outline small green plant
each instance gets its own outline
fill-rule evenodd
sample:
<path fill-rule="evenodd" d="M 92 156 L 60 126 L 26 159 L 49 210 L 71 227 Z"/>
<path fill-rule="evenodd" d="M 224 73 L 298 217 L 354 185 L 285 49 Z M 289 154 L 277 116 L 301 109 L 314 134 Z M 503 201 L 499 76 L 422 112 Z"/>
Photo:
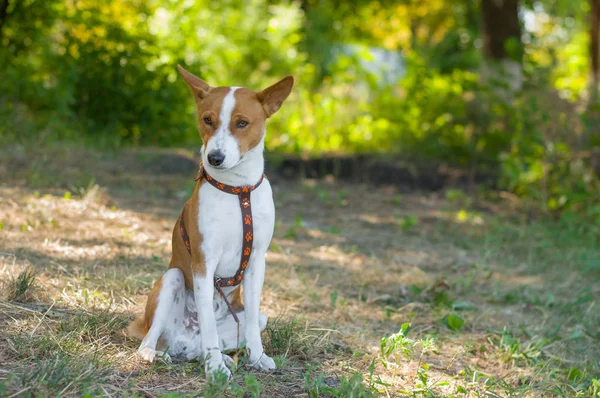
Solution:
<path fill-rule="evenodd" d="M 332 225 L 328 227 L 328 232 L 335 235 L 339 234 L 341 231 L 341 230 L 338 226 Z"/>
<path fill-rule="evenodd" d="M 337 290 L 336 290 L 332 292 L 330 296 L 330 303 L 332 308 L 335 308 L 338 297 L 338 293 L 339 294 Z"/>
<path fill-rule="evenodd" d="M 372 386 L 365 386 L 363 379 L 363 375 L 359 372 L 355 372 L 348 377 L 343 376 L 339 379 L 336 377 L 327 377 L 322 371 L 313 379 L 313 369 L 309 368 L 305 374 L 305 389 L 308 395 L 315 398 L 324 396 L 344 398 L 366 398 L 374 396 L 374 390 Z"/>
<path fill-rule="evenodd" d="M 448 201 L 454 202 L 458 202 L 463 200 L 467 197 L 464 191 L 463 191 L 459 189 L 449 189 L 445 192 L 445 196 Z"/>
<path fill-rule="evenodd" d="M 415 389 L 411 391 L 400 391 L 406 395 L 422 394 L 429 397 L 436 396 L 432 388 L 448 384 L 439 380 L 431 381 L 429 373 L 429 365 L 423 361 L 426 356 L 432 354 L 438 354 L 437 346 L 435 342 L 432 338 L 428 338 L 415 340 L 407 337 L 410 327 L 410 323 L 403 323 L 399 332 L 390 336 L 382 338 L 380 345 L 381 355 L 381 361 L 385 368 L 396 367 L 403 360 L 412 361 L 417 352 L 416 348 L 420 348 L 418 358 Z"/>
<path fill-rule="evenodd" d="M 445 322 L 448 328 L 455 331 L 461 330 L 464 326 L 465 322 L 461 316 L 457 314 L 451 313 L 445 318 Z"/>
<path fill-rule="evenodd" d="M 250 396 L 254 398 L 259 398 L 261 394 L 262 388 L 260 382 L 252 375 L 248 375 L 245 377 L 244 384 L 246 392 L 244 396 L 245 397 Z"/>
<path fill-rule="evenodd" d="M 400 195 L 394 195 L 391 200 L 391 203 L 396 206 L 400 206 L 402 203 L 402 196 Z"/>
<path fill-rule="evenodd" d="M 269 322 L 266 329 L 265 350 L 273 355 L 278 355 L 283 356 L 282 361 L 291 357 L 308 358 L 312 352 L 324 349 L 329 343 L 328 339 L 323 338 L 323 332 L 319 330 L 312 330 L 300 323 L 297 319 L 283 320 L 281 317 Z"/>
<path fill-rule="evenodd" d="M 385 368 L 388 369 L 390 365 L 394 365 L 403 359 L 411 360 L 414 352 L 415 341 L 407 337 L 406 336 L 410 327 L 410 323 L 403 323 L 398 333 L 382 338 L 380 343 L 381 361 Z M 390 358 L 395 361 L 390 361 Z"/>
<path fill-rule="evenodd" d="M 232 392 L 232 390 L 241 388 L 237 384 L 233 383 L 229 383 L 228 376 L 227 374 L 221 371 L 217 371 L 211 375 L 208 379 L 202 391 L 202 396 L 207 397 L 214 398 L 221 397 L 225 396 L 226 392 Z"/>
<path fill-rule="evenodd" d="M 284 234 L 285 239 L 286 238 L 295 239 L 297 238 L 297 231 L 303 228 L 304 224 L 303 219 L 301 215 L 297 215 L 294 221 L 294 225 L 287 230 Z"/>
<path fill-rule="evenodd" d="M 103 191 L 101 187 L 95 182 L 95 178 L 91 177 L 88 183 L 84 185 L 71 186 L 71 192 L 77 197 L 85 201 L 92 201 L 100 195 Z"/>
<path fill-rule="evenodd" d="M 331 196 L 329 192 L 325 190 L 319 189 L 317 193 L 318 199 L 322 202 L 326 203 L 330 201 L 330 196 Z"/>
<path fill-rule="evenodd" d="M 418 221 L 419 221 L 417 216 L 412 215 L 412 216 L 401 217 L 399 220 L 400 225 L 403 230 L 408 230 L 418 225 Z"/>
<path fill-rule="evenodd" d="M 542 348 L 549 343 L 549 339 L 537 339 L 523 343 L 505 328 L 504 327 L 502 334 L 499 336 L 498 345 L 502 353 L 501 358 L 507 362 L 534 364 L 538 363 L 543 359 Z"/>
<path fill-rule="evenodd" d="M 589 396 L 592 397 L 596 397 L 594 398 L 600 397 L 600 379 L 592 379 L 592 380 L 588 389 Z"/>
<path fill-rule="evenodd" d="M 337 204 L 342 207 L 348 205 L 348 201 L 349 193 L 345 190 L 342 189 L 337 192 Z"/>
<path fill-rule="evenodd" d="M 7 292 L 6 296 L 8 301 L 16 301 L 25 302 L 32 299 L 36 284 L 36 273 L 31 269 L 27 269 L 19 274 L 16 278 L 8 279 L 6 288 Z"/>

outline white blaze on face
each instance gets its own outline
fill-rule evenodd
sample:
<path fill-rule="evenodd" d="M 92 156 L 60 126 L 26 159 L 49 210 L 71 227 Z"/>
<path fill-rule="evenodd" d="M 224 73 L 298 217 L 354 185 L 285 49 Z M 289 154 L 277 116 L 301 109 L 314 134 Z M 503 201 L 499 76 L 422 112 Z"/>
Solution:
<path fill-rule="evenodd" d="M 240 160 L 240 153 L 238 141 L 230 131 L 230 124 L 234 108 L 236 103 L 234 94 L 238 87 L 231 87 L 230 91 L 224 97 L 219 117 L 220 123 L 216 133 L 209 141 L 205 151 L 206 156 L 215 150 L 219 150 L 225 157 L 223 162 L 219 168 L 228 169 L 238 164 Z"/>

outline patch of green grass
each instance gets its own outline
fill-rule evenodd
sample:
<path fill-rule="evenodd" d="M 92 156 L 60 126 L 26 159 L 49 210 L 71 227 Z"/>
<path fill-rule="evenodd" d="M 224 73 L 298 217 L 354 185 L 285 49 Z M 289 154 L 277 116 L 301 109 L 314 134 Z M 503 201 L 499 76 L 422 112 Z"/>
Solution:
<path fill-rule="evenodd" d="M 444 232 L 456 245 L 471 252 L 480 254 L 480 258 L 475 265 L 458 264 L 447 295 L 449 302 L 460 301 L 477 301 L 483 298 L 488 303 L 498 306 L 511 306 L 521 317 L 506 322 L 513 322 L 511 327 L 519 327 L 525 332 L 518 344 L 520 352 L 514 355 L 531 357 L 534 353 L 526 353 L 529 348 L 533 349 L 540 341 L 545 340 L 554 345 L 553 353 L 564 359 L 577 360 L 578 364 L 587 368 L 595 362 L 592 358 L 600 356 L 600 312 L 596 310 L 600 304 L 600 293 L 592 287 L 592 281 L 600 280 L 600 227 L 565 221 L 540 220 L 527 224 L 491 217 L 485 220 L 484 226 L 462 229 L 456 225 L 449 225 Z"/>
<path fill-rule="evenodd" d="M 34 291 L 36 287 L 36 274 L 34 270 L 30 269 L 27 269 L 20 273 L 16 278 L 12 278 L 7 281 L 5 285 L 6 295 L 6 299 L 9 301 L 25 302 L 30 301 L 33 297 Z"/>
<path fill-rule="evenodd" d="M 502 359 L 506 362 L 512 362 L 516 364 L 522 364 L 529 365 L 538 363 L 543 359 L 543 355 L 541 349 L 551 341 L 544 339 L 539 339 L 532 341 L 522 342 L 505 328 L 499 337 L 497 337 L 497 344 L 500 350 Z"/>
<path fill-rule="evenodd" d="M 304 224 L 303 219 L 301 215 L 297 215 L 294 221 L 294 225 L 286 230 L 284 234 L 284 238 L 294 239 L 294 241 L 297 237 L 297 233 L 300 229 L 304 228 Z"/>
<path fill-rule="evenodd" d="M 95 396 L 102 395 L 103 391 L 101 385 L 106 383 L 112 372 L 107 365 L 93 356 L 73 356 L 57 351 L 52 356 L 31 362 L 13 370 L 13 375 L 8 383 L 12 385 L 12 389 L 20 392 L 19 395 L 30 396 Z"/>
<path fill-rule="evenodd" d="M 313 354 L 324 351 L 328 348 L 329 340 L 324 336 L 324 332 L 320 330 L 313 330 L 302 324 L 297 319 L 285 320 L 280 317 L 269 322 L 266 329 L 265 351 L 274 356 L 280 356 L 282 362 L 290 358 L 310 359 Z"/>
<path fill-rule="evenodd" d="M 13 345 L 20 357 L 34 358 L 38 360 L 52 358 L 57 351 L 76 356 L 85 355 L 90 352 L 94 352 L 100 346 L 104 346 L 109 341 L 116 338 L 121 339 L 121 334 L 130 319 L 109 311 L 100 312 L 90 312 L 71 314 L 63 312 L 60 320 L 47 321 L 52 329 L 48 330 L 38 330 L 39 334 L 20 334 L 9 337 L 14 343 Z"/>
<path fill-rule="evenodd" d="M 100 312 L 80 313 L 61 323 L 59 329 L 63 333 L 74 334 L 83 342 L 93 342 L 108 336 L 113 336 L 120 333 L 125 328 L 129 321 L 128 317 L 109 311 L 98 311 Z"/>
<path fill-rule="evenodd" d="M 495 219 L 490 221 L 485 231 L 474 229 L 468 237 L 473 245 L 477 247 L 483 247 L 487 252 L 487 257 L 491 259 L 502 258 L 507 265 L 526 264 L 531 272 L 552 272 L 546 276 L 560 279 L 566 271 L 571 272 L 575 270 L 584 275 L 600 277 L 600 242 L 598 237 L 600 233 L 600 227 L 581 228 L 580 226 L 558 221 L 544 220 L 535 222 L 531 224 L 517 224 Z"/>
<path fill-rule="evenodd" d="M 363 376 L 360 372 L 353 372 L 349 377 L 343 376 L 340 378 L 328 376 L 321 372 L 315 376 L 310 368 L 304 373 L 305 381 L 305 389 L 308 396 L 314 398 L 326 396 L 328 397 L 351 398 L 366 398 L 375 396 L 376 391 L 370 386 L 364 385 Z"/>

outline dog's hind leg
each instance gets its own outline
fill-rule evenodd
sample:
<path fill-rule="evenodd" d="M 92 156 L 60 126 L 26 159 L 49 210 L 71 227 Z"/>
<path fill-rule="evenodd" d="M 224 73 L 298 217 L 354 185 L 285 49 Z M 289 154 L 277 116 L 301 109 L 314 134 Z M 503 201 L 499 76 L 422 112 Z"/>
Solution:
<path fill-rule="evenodd" d="M 161 336 L 168 326 L 168 321 L 172 318 L 173 310 L 179 310 L 183 311 L 183 302 L 185 292 L 183 272 L 176 268 L 172 268 L 167 271 L 159 281 L 155 285 L 148 298 L 145 314 L 145 321 L 149 328 L 138 350 L 138 355 L 143 359 L 152 362 L 156 356 L 164 356 L 168 361 L 169 355 L 161 351 L 157 351 L 157 345 Z M 181 300 L 182 305 L 178 305 Z"/>

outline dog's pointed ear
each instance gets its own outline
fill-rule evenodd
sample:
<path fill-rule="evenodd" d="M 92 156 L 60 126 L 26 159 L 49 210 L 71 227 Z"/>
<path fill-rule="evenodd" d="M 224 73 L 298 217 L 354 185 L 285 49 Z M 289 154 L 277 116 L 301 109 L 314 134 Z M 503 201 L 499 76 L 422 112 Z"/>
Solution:
<path fill-rule="evenodd" d="M 184 79 L 190 88 L 194 95 L 201 99 L 205 97 L 208 93 L 211 88 L 207 83 L 193 74 L 184 69 L 181 65 L 178 65 L 178 69 Z"/>
<path fill-rule="evenodd" d="M 294 82 L 294 78 L 291 76 L 287 76 L 277 83 L 265 89 L 257 94 L 258 98 L 261 103 L 266 114 L 267 118 L 271 116 L 280 109 L 284 101 L 289 95 L 292 89 Z"/>

